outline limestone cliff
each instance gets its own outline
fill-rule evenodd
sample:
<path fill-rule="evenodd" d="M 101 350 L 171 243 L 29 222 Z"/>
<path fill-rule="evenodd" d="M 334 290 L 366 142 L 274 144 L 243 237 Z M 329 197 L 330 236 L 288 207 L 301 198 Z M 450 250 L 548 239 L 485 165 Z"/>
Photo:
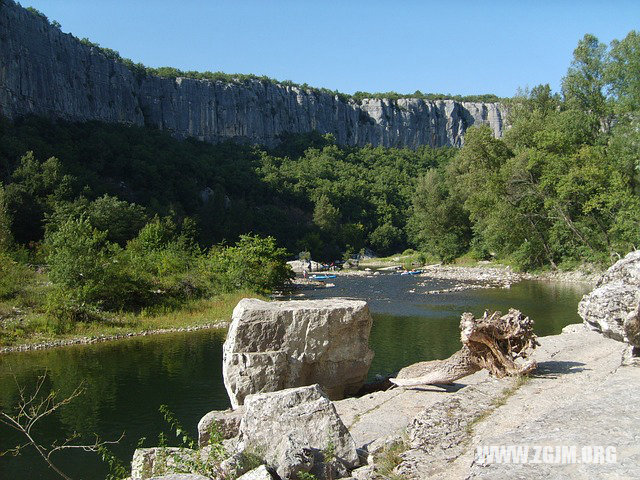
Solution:
<path fill-rule="evenodd" d="M 477 123 L 489 124 L 497 138 L 504 130 L 504 111 L 498 103 L 457 102 L 452 100 L 431 101 L 415 98 L 394 100 L 380 99 L 365 99 L 360 103 L 322 92 L 257 80 L 234 83 L 183 78 L 170 79 L 149 75 L 136 75 L 121 62 L 107 58 L 99 49 L 85 45 L 72 35 L 63 33 L 43 18 L 26 10 L 9 0 L 0 0 L 0 115 L 11 119 L 30 114 L 73 121 L 93 120 L 151 126 L 166 130 L 178 137 L 193 137 L 213 143 L 230 139 L 266 145 L 276 145 L 280 134 L 317 131 L 323 134 L 332 133 L 341 145 L 405 146 L 414 148 L 421 145 L 440 146 L 461 146 L 466 128 Z"/>

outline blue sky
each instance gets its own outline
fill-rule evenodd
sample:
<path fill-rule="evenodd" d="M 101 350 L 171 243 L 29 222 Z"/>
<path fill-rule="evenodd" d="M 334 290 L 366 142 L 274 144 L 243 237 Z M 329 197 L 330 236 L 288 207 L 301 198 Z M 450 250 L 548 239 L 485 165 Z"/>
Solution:
<path fill-rule="evenodd" d="M 252 73 L 352 93 L 356 91 L 411 93 L 415 91 L 460 94 L 494 93 L 501 96 L 512 96 L 517 88 L 548 83 L 557 91 L 578 40 L 586 33 L 592 33 L 605 42 L 622 38 L 632 29 L 640 30 L 640 1 L 542 0 L 481 1 L 400 1 L 211 0 L 153 1 L 129 0 L 22 0 L 22 6 L 33 6 L 62 24 L 62 30 L 119 51 L 121 55 L 154 67 L 169 65 L 185 70 L 208 70 L 232 73 Z"/>

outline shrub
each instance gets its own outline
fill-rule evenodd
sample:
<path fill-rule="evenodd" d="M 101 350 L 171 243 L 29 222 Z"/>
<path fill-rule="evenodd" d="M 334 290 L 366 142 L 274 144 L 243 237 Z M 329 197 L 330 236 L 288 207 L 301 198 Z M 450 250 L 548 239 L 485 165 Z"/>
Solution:
<path fill-rule="evenodd" d="M 244 289 L 254 291 L 258 293 L 269 293 L 275 290 L 286 289 L 294 275 L 291 269 L 286 263 L 287 253 L 284 248 L 278 248 L 273 237 L 262 238 L 258 236 L 242 235 L 236 245 L 232 247 L 220 247 L 212 249 L 209 256 L 208 266 L 212 283 L 217 292 L 228 292 Z"/>
<path fill-rule="evenodd" d="M 17 262 L 7 253 L 0 251 L 0 299 L 12 298 L 23 290 L 33 279 L 33 272 L 25 265 Z"/>
<path fill-rule="evenodd" d="M 54 284 L 67 290 L 75 302 L 93 304 L 107 310 L 113 310 L 143 306 L 145 302 L 145 294 L 148 290 L 144 279 L 132 272 L 120 247 L 107 241 L 105 232 L 94 229 L 86 217 L 70 219 L 60 225 L 59 229 L 46 238 L 47 260 L 49 267 L 49 277 Z"/>

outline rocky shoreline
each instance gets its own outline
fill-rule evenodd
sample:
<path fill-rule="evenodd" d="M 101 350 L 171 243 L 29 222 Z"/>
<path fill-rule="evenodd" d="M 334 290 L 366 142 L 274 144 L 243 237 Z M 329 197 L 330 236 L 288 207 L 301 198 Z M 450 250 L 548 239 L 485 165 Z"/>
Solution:
<path fill-rule="evenodd" d="M 560 335 L 536 338 L 529 318 L 512 309 L 508 315 L 486 315 L 476 320 L 471 313 L 463 313 L 460 325 L 463 348 L 447 360 L 423 362 L 405 368 L 391 382 L 399 386 L 373 391 L 349 398 L 343 386 L 357 388 L 365 379 L 373 353 L 366 350 L 372 320 L 365 302 L 343 299 L 270 303 L 244 299 L 235 310 L 223 352 L 223 378 L 234 410 L 209 412 L 199 423 L 199 449 L 171 448 L 171 460 L 167 462 L 166 447 L 136 450 L 132 464 L 132 480 L 157 480 L 169 478 L 156 473 L 178 473 L 174 480 L 196 480 L 193 474 L 202 472 L 188 467 L 194 458 L 215 467 L 220 474 L 243 480 L 348 479 L 352 480 L 482 478 L 491 479 L 640 478 L 640 438 L 635 393 L 640 382 L 640 359 L 635 355 L 640 329 L 640 252 L 633 252 L 615 264 L 600 279 L 595 290 L 582 299 L 578 310 L 585 323 L 566 326 Z M 498 285 L 523 279 L 508 269 L 482 271 L 435 266 L 423 273 L 461 281 L 474 280 Z M 246 464 L 246 455 L 259 452 L 259 466 Z M 213 441 L 216 423 L 224 435 Z M 211 458 L 209 451 L 224 451 L 221 457 Z M 208 473 L 197 480 L 219 478 Z"/>
<path fill-rule="evenodd" d="M 400 478 L 412 480 L 464 478 L 491 479 L 640 478 L 640 449 L 635 402 L 635 388 L 640 382 L 640 370 L 629 354 L 629 345 L 605 337 L 581 324 L 566 326 L 561 334 L 540 338 L 535 354 L 539 369 L 528 377 L 495 378 L 483 370 L 449 385 L 390 389 L 330 402 L 316 386 L 292 388 L 252 396 L 244 407 L 224 412 L 211 412 L 198 424 L 201 450 L 187 452 L 183 449 L 170 449 L 178 463 L 184 456 L 204 455 L 208 450 L 206 434 L 214 419 L 224 434 L 224 446 L 236 452 L 250 441 L 260 440 L 267 453 L 267 464 L 244 473 L 241 479 L 297 478 L 295 472 L 309 471 L 323 461 L 319 450 L 301 448 L 310 440 L 320 443 L 333 434 L 338 458 L 347 459 L 348 472 L 339 464 L 333 465 L 335 477 L 317 476 L 313 478 L 346 478 L 353 480 Z M 529 463 L 491 461 L 477 453 L 490 445 L 517 445 L 531 449 Z M 158 467 L 159 449 L 140 449 L 134 457 L 132 480 L 167 478 L 151 475 Z M 535 448 L 550 445 L 576 449 L 576 461 L 534 461 Z M 602 457 L 601 461 L 582 462 L 582 450 L 612 448 L 617 457 Z M 238 453 L 221 463 L 223 469 L 236 469 L 242 456 Z M 307 419 L 313 419 L 314 434 L 304 440 L 294 432 L 309 427 Z M 180 474 L 170 478 L 184 480 L 212 478 Z M 281 443 L 271 448 L 269 441 L 277 439 Z"/>
<path fill-rule="evenodd" d="M 110 335 L 87 336 L 43 342 L 39 343 L 0 347 L 0 354 L 41 350 L 60 347 L 76 345 L 85 345 L 136 337 L 174 333 L 190 332 L 207 329 L 226 329 L 230 323 L 225 321 L 216 322 L 186 327 L 148 330 Z"/>

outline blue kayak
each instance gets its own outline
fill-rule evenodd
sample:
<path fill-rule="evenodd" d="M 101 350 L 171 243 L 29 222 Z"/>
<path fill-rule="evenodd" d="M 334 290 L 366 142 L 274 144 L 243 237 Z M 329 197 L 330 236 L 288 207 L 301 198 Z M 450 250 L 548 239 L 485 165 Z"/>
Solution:
<path fill-rule="evenodd" d="M 321 280 L 332 279 L 337 277 L 337 275 L 312 275 L 308 278 L 315 280 Z"/>
<path fill-rule="evenodd" d="M 410 271 L 406 271 L 401 273 L 401 275 L 417 275 L 423 273 L 423 271 L 421 270 L 414 270 Z"/>

